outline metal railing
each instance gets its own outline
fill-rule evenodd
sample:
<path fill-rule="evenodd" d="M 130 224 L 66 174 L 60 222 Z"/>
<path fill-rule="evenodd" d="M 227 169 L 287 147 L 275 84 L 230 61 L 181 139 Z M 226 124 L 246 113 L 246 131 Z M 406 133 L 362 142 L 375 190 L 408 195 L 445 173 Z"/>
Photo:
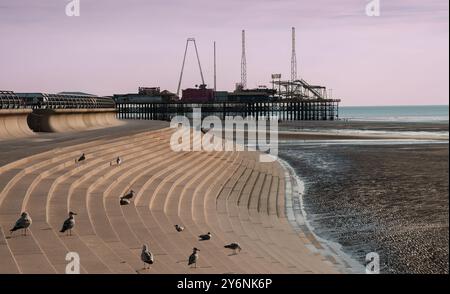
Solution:
<path fill-rule="evenodd" d="M 38 98 L 38 104 L 39 108 L 54 109 L 82 109 L 105 108 L 115 108 L 115 103 L 113 99 L 108 97 L 85 96 L 81 95 L 59 94 L 43 94 L 41 98 Z"/>
<path fill-rule="evenodd" d="M 26 106 L 23 99 L 19 98 L 14 92 L 10 91 L 4 91 L 0 90 L 0 109 L 17 109 L 26 108 Z"/>
<path fill-rule="evenodd" d="M 89 95 L 64 93 L 58 94 L 36 93 L 15 93 L 11 91 L 0 91 L 0 109 L 7 109 L 29 108 L 36 109 L 83 109 L 106 108 L 115 108 L 116 106 L 114 100 L 109 97 L 101 97 Z"/>

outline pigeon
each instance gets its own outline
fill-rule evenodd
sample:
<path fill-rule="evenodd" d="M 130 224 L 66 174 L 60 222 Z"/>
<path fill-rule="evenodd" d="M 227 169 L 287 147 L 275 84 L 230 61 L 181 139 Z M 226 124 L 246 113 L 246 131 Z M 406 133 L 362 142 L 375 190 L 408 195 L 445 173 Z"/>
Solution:
<path fill-rule="evenodd" d="M 65 220 L 61 229 L 60 232 L 63 233 L 67 231 L 68 234 L 71 235 L 72 230 L 75 224 L 75 222 L 74 215 L 78 215 L 75 213 L 70 211 L 69 214 L 69 218 Z"/>
<path fill-rule="evenodd" d="M 152 253 L 148 250 L 148 246 L 147 245 L 143 245 L 142 251 L 141 254 L 141 260 L 143 261 L 144 265 L 144 269 L 147 269 L 147 263 L 148 265 L 148 270 L 150 267 L 150 265 L 154 263 L 154 258 Z"/>
<path fill-rule="evenodd" d="M 184 227 L 177 224 L 176 223 L 175 228 L 177 232 L 182 232 L 184 229 Z"/>
<path fill-rule="evenodd" d="M 24 235 L 26 235 L 27 229 L 30 227 L 32 223 L 32 219 L 31 218 L 27 212 L 23 212 L 21 215 L 21 216 L 16 222 L 14 226 L 10 231 L 11 235 L 14 231 L 21 229 L 25 230 L 24 231 Z"/>
<path fill-rule="evenodd" d="M 239 253 L 242 249 L 238 243 L 231 243 L 229 244 L 224 246 L 224 248 L 231 249 L 235 252 L 233 253 L 236 254 L 238 253 L 235 251 L 239 251 Z"/>
<path fill-rule="evenodd" d="M 199 236 L 200 240 L 198 241 L 203 241 L 210 240 L 211 238 L 211 234 L 209 231 L 207 234 L 201 235 Z"/>
<path fill-rule="evenodd" d="M 200 250 L 194 247 L 193 249 L 193 253 L 189 256 L 188 265 L 189 266 L 190 266 L 194 265 L 196 269 L 197 265 L 197 262 L 199 257 L 198 252 L 199 250 L 200 252 Z"/>

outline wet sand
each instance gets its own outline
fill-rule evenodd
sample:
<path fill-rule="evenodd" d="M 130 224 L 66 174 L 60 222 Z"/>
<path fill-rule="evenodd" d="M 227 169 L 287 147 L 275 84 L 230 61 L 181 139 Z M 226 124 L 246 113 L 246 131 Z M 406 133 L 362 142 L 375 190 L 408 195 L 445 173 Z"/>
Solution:
<path fill-rule="evenodd" d="M 324 130 L 337 130 L 335 129 L 354 130 L 356 129 L 361 130 L 382 131 L 395 132 L 401 131 L 412 132 L 424 132 L 449 131 L 449 126 L 448 122 L 389 122 L 375 121 L 377 122 L 363 121 L 287 121 L 279 124 L 280 129 L 283 130 L 299 131 L 307 129 Z"/>
<path fill-rule="evenodd" d="M 433 139 L 448 140 L 448 133 L 449 127 L 448 123 L 440 122 L 425 123 L 407 122 L 369 122 L 351 121 L 347 122 L 343 121 L 293 121 L 289 122 L 283 122 L 279 124 L 279 139 L 284 140 L 359 140 L 396 139 L 435 140 Z"/>
<path fill-rule="evenodd" d="M 376 252 L 380 255 L 381 269 L 382 273 L 448 273 L 449 227 L 448 180 L 448 144 L 428 144 L 362 145 L 352 144 L 330 145 L 303 145 L 290 142 L 286 145 L 280 144 L 280 157 L 289 162 L 305 183 L 306 189 L 304 198 L 305 208 L 308 213 L 310 222 L 319 236 L 342 244 L 345 252 L 353 256 L 364 265 L 366 253 Z"/>

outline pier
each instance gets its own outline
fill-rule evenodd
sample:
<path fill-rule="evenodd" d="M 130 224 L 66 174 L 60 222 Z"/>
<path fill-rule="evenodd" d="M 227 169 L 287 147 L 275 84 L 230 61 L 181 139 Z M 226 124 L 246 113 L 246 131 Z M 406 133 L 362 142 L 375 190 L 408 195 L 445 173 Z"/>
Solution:
<path fill-rule="evenodd" d="M 249 103 L 239 102 L 223 102 L 219 103 L 215 102 L 207 103 L 116 103 L 117 115 L 119 119 L 154 120 L 160 120 L 169 121 L 177 115 L 191 117 L 194 108 L 201 108 L 202 118 L 209 116 L 216 116 L 222 119 L 232 116 L 253 117 L 257 119 L 266 119 L 269 117 L 276 117 L 282 121 L 305 120 L 337 120 L 339 117 L 339 104 L 340 100 L 334 99 L 317 99 L 315 100 L 285 100 L 281 102 L 253 102 Z"/>

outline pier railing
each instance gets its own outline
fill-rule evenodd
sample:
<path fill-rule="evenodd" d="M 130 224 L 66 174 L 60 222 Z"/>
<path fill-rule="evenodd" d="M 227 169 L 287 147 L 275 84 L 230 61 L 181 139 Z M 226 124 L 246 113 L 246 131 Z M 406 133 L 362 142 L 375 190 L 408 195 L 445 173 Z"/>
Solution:
<path fill-rule="evenodd" d="M 268 117 L 277 117 L 280 121 L 299 120 L 335 120 L 339 118 L 339 104 L 340 100 L 334 100 L 329 99 L 323 100 L 288 101 L 284 102 L 265 102 L 243 103 L 230 102 L 214 103 L 121 103 L 116 103 L 118 119 L 155 120 L 164 120 L 168 121 L 177 116 L 185 116 L 191 119 L 194 108 L 200 108 L 202 118 L 209 116 L 216 116 L 222 119 L 229 116 L 253 117 L 257 119 L 264 119 Z"/>

